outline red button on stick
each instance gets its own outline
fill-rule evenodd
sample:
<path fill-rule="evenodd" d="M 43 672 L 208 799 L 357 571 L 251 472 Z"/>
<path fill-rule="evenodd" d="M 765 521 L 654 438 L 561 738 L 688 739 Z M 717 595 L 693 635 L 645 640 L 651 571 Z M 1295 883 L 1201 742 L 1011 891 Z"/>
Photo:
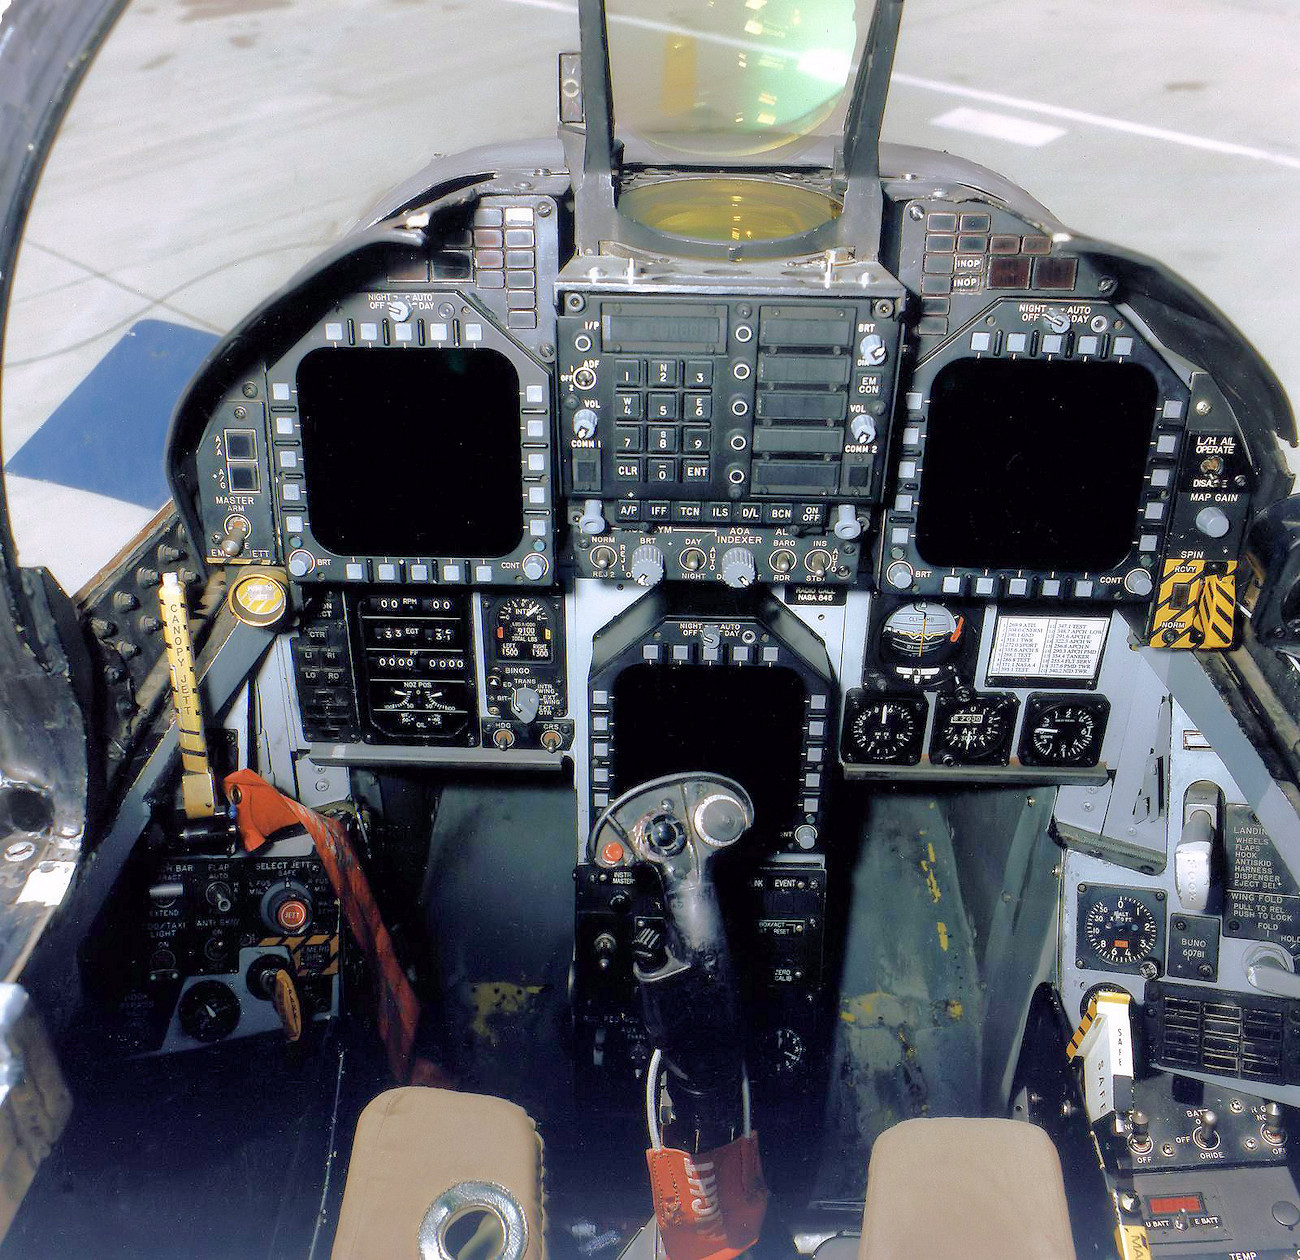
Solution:
<path fill-rule="evenodd" d="M 279 925 L 286 933 L 296 932 L 305 926 L 309 918 L 309 909 L 303 901 L 295 899 L 290 899 L 282 903 L 276 910 L 276 918 Z"/>
<path fill-rule="evenodd" d="M 623 845 L 614 839 L 606 843 L 601 852 L 602 861 L 608 865 L 616 865 L 623 861 L 625 853 Z"/>

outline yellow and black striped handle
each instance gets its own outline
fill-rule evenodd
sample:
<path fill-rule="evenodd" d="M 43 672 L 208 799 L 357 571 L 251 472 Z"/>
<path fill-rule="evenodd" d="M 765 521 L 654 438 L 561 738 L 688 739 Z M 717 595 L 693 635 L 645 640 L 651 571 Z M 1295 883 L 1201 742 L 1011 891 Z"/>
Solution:
<path fill-rule="evenodd" d="M 179 739 L 182 773 L 181 781 L 183 810 L 187 818 L 193 820 L 212 817 L 217 813 L 216 790 L 203 721 L 184 587 L 176 573 L 162 574 L 159 596 Z"/>

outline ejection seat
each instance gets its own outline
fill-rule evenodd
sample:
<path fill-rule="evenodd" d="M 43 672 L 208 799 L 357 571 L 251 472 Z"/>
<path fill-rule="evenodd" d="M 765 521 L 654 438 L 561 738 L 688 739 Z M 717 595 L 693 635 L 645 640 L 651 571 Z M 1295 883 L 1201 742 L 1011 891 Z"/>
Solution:
<path fill-rule="evenodd" d="M 369 1103 L 359 1121 L 331 1260 L 382 1260 L 419 1255 L 420 1260 L 545 1260 L 541 1140 L 525 1111 L 503 1099 L 422 1087 L 389 1090 Z M 877 1140 L 871 1157 L 861 1238 L 835 1237 L 817 1249 L 818 1260 L 967 1260 L 1075 1260 L 1060 1162 L 1050 1138 L 1039 1128 L 1017 1120 L 927 1119 L 902 1122 Z"/>

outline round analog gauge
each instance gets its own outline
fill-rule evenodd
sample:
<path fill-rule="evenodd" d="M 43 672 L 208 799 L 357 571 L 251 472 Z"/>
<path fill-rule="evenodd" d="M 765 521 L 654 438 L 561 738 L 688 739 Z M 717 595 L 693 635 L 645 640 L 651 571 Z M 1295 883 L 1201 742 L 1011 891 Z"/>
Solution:
<path fill-rule="evenodd" d="M 848 718 L 845 745 L 846 760 L 880 764 L 915 764 L 919 761 L 926 714 L 925 700 L 914 697 L 881 696 L 867 699 Z"/>
<path fill-rule="evenodd" d="M 942 696 L 936 706 L 936 715 L 931 754 L 932 759 L 942 764 L 973 764 L 1006 762 L 1007 748 L 1014 722 L 1017 703 L 1014 697 L 1005 695 L 968 695 L 964 697 Z"/>
<path fill-rule="evenodd" d="M 806 1048 L 803 1040 L 795 1030 L 787 1027 L 780 1027 L 771 1034 L 769 1045 L 770 1060 L 773 1068 L 778 1074 L 790 1074 L 799 1070 L 806 1056 Z"/>
<path fill-rule="evenodd" d="M 1111 969 L 1137 970 L 1155 954 L 1160 934 L 1159 924 L 1155 913 L 1143 898 L 1132 892 L 1112 889 L 1098 889 L 1091 893 L 1081 916 L 1083 937 L 1093 954 Z"/>
<path fill-rule="evenodd" d="M 956 655 L 960 648 L 965 627 L 964 619 L 940 603 L 917 602 L 902 605 L 889 614 L 881 626 L 879 637 L 879 652 L 884 663 L 893 669 L 896 674 L 913 682 L 922 683 L 938 677 L 942 667 Z"/>
<path fill-rule="evenodd" d="M 493 630 L 493 648 L 495 657 L 498 661 L 548 663 L 554 659 L 555 641 L 552 610 L 542 600 L 532 596 L 521 595 L 503 600 L 496 609 Z"/>
<path fill-rule="evenodd" d="M 1021 760 L 1030 765 L 1057 766 L 1090 766 L 1097 765 L 1110 704 L 1103 698 L 1058 697 L 1050 698 L 1031 697 L 1028 705 L 1021 745 Z"/>
<path fill-rule="evenodd" d="M 181 998 L 178 1009 L 178 1019 L 183 1032 L 196 1040 L 209 1043 L 221 1040 L 235 1030 L 240 1018 L 240 1001 L 230 986 L 218 981 L 206 980 L 194 984 Z"/>

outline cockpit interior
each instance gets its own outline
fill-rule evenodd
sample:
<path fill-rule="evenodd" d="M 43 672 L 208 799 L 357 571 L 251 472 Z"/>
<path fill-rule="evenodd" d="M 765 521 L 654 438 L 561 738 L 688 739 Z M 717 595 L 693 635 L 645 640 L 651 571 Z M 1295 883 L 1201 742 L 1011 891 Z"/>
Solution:
<path fill-rule="evenodd" d="M 302 1257 L 341 1260 L 730 1260 L 734 1257 L 1294 1259 L 1300 1249 L 1300 497 L 1291 497 L 1296 425 L 1279 377 L 1219 307 L 1159 261 L 1071 230 L 1008 178 L 950 153 L 880 141 L 904 3 L 579 1 L 580 47 L 558 56 L 552 136 L 437 157 L 217 340 L 175 404 L 165 447 L 169 504 L 74 596 L 2 538 L 0 625 L 1 1257 Z M 122 4 L 93 4 L 56 31 L 45 0 L 16 0 L 0 22 L 0 62 L 33 100 L 0 150 L 0 276 L 8 277 L 45 147 Z"/>

